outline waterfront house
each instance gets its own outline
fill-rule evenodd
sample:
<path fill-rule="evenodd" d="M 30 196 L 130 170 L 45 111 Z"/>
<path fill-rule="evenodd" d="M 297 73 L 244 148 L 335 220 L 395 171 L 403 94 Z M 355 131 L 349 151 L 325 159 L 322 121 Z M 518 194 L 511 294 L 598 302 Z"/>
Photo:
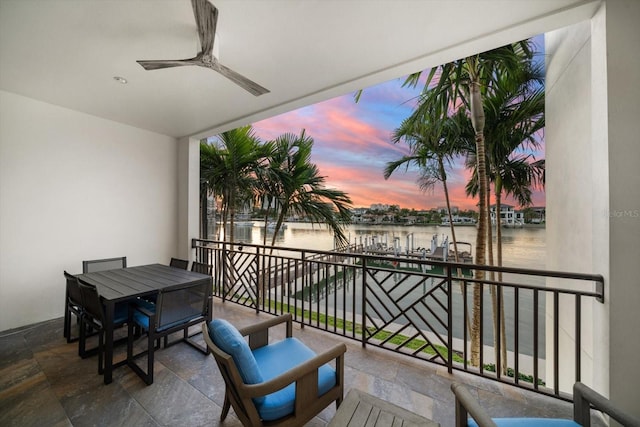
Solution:
<path fill-rule="evenodd" d="M 602 274 L 605 279 L 605 303 L 594 303 L 584 317 L 592 322 L 582 338 L 581 355 L 592 367 L 583 380 L 632 413 L 640 415 L 635 388 L 640 379 L 634 355 L 640 353 L 640 340 L 632 338 L 640 326 L 637 262 L 640 257 L 640 176 L 637 172 L 640 86 L 634 82 L 640 73 L 639 44 L 640 3 L 635 0 L 570 0 L 511 2 L 493 0 L 461 3 L 445 1 L 331 2 L 304 2 L 294 7 L 288 2 L 215 0 L 220 12 L 220 61 L 271 90 L 257 99 L 210 70 L 190 66 L 147 72 L 134 61 L 141 59 L 169 59 L 197 53 L 193 15 L 188 2 L 20 1 L 0 0 L 0 332 L 63 316 L 63 270 L 78 272 L 80 260 L 126 255 L 131 265 L 167 261 L 173 256 L 192 259 L 191 239 L 198 236 L 199 140 L 245 124 L 534 35 L 546 33 L 546 145 L 547 269 Z M 570 329 L 562 329 L 562 342 L 575 340 Z"/>
<path fill-rule="evenodd" d="M 544 207 L 532 207 L 528 209 L 531 213 L 531 216 L 529 220 L 530 223 L 535 224 L 544 224 L 544 223 L 546 219 L 546 208 Z"/>
<path fill-rule="evenodd" d="M 496 205 L 490 205 L 490 218 L 492 225 L 499 224 L 506 227 L 516 227 L 524 225 L 524 215 L 523 211 L 515 210 L 514 206 L 506 204 L 501 204 L 499 216 L 496 212 Z M 499 223 L 498 220 L 498 216 L 499 218 Z"/>

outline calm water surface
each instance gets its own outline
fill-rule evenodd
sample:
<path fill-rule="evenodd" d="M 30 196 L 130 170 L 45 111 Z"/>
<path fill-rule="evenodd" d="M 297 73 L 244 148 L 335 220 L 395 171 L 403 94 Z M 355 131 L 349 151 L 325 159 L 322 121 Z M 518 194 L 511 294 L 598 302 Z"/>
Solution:
<path fill-rule="evenodd" d="M 394 246 L 394 239 L 404 251 L 408 245 L 413 248 L 424 247 L 429 248 L 432 236 L 436 234 L 441 243 L 443 236 L 450 236 L 450 227 L 432 226 L 404 226 L 351 224 L 347 229 L 346 233 L 351 243 L 362 243 L 373 238 L 390 246 Z M 544 228 L 515 228 L 509 229 L 502 228 L 503 266 L 539 269 L 545 269 L 545 259 L 546 241 Z M 308 223 L 295 223 L 289 222 L 285 230 L 279 232 L 276 239 L 276 246 L 304 249 L 329 250 L 334 249 L 333 234 L 324 225 L 315 225 Z M 235 241 L 240 242 L 258 244 L 262 244 L 265 232 L 263 224 L 256 220 L 253 226 L 237 226 L 235 232 Z M 477 228 L 473 226 L 461 226 L 455 228 L 457 240 L 471 243 L 475 253 L 475 246 Z M 267 230 L 267 244 L 270 244 L 273 233 Z"/>

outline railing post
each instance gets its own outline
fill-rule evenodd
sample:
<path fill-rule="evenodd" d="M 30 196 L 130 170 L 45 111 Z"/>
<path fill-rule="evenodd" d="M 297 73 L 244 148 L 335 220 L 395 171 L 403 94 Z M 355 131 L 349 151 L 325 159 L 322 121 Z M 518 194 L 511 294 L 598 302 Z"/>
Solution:
<path fill-rule="evenodd" d="M 222 250 L 220 254 L 220 258 L 222 266 L 222 290 L 221 288 L 223 302 L 225 302 L 227 294 L 226 290 L 227 286 L 226 286 L 228 279 L 228 273 L 226 247 L 226 242 L 223 242 L 222 246 Z"/>
<path fill-rule="evenodd" d="M 366 281 L 367 271 L 366 258 L 362 256 L 362 264 L 363 268 L 362 279 L 362 322 L 361 320 L 362 326 L 362 336 L 361 340 L 363 349 L 366 346 L 366 327 L 367 329 L 366 320 L 366 297 L 367 279 Z"/>
<path fill-rule="evenodd" d="M 446 268 L 447 276 L 447 317 L 448 321 L 447 332 L 447 343 L 448 347 L 447 366 L 448 373 L 452 374 L 453 370 L 453 302 L 453 287 L 452 270 L 451 266 Z"/>
<path fill-rule="evenodd" d="M 301 302 L 301 328 L 304 328 L 305 323 L 304 312 L 305 301 L 304 294 L 305 285 L 307 280 L 306 276 L 307 268 L 306 252 L 303 249 L 301 252 L 302 265 L 301 270 L 301 277 L 302 279 L 300 292 L 301 292 L 302 297 L 300 298 Z"/>
<path fill-rule="evenodd" d="M 260 296 L 260 290 L 263 285 L 264 287 L 265 279 L 265 273 L 260 271 L 260 247 L 256 247 L 256 273 L 257 271 L 256 280 L 256 297 L 255 306 L 256 314 L 259 314 L 259 307 L 261 299 Z M 264 298 L 264 294 L 267 292 L 262 292 L 262 298 Z M 268 270 L 266 274 L 269 274 Z M 263 304 L 264 307 L 264 301 Z"/>

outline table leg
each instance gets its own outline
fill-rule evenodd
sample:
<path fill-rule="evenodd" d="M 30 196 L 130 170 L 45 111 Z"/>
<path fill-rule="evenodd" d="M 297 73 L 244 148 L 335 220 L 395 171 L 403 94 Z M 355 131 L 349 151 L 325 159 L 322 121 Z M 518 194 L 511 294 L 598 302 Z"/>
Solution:
<path fill-rule="evenodd" d="M 63 332 L 64 338 L 66 338 L 68 343 L 71 335 L 70 331 L 71 323 L 71 318 L 70 313 L 68 307 L 68 303 L 69 299 L 68 294 L 68 289 L 65 290 L 64 321 Z"/>
<path fill-rule="evenodd" d="M 104 372 L 104 384 L 109 384 L 112 382 L 113 364 L 113 343 L 114 345 L 113 337 L 114 327 L 113 323 L 115 307 L 115 303 L 109 300 L 105 305 L 105 330 L 104 365 L 105 363 Z"/>

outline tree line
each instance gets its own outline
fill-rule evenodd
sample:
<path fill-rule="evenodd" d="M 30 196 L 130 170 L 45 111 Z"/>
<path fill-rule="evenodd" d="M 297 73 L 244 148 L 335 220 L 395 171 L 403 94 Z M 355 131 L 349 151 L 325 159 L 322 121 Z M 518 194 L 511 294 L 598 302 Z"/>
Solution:
<path fill-rule="evenodd" d="M 200 167 L 201 229 L 204 236 L 208 236 L 207 199 L 210 195 L 220 201 L 223 229 L 226 233 L 224 239 L 234 243 L 234 226 L 236 211 L 247 204 L 261 206 L 264 214 L 265 230 L 270 217 L 276 216 L 271 245 L 275 245 L 275 239 L 286 218 L 291 215 L 300 215 L 315 223 L 323 223 L 331 229 L 338 244 L 348 243 L 344 228 L 350 221 L 351 198 L 343 191 L 327 188 L 317 166 L 311 162 L 311 154 L 314 141 L 303 129 L 300 134 L 286 133 L 273 140 L 262 142 L 255 134 L 251 125 L 221 133 L 213 142 L 200 141 Z M 266 233 L 263 241 L 266 246 Z"/>

